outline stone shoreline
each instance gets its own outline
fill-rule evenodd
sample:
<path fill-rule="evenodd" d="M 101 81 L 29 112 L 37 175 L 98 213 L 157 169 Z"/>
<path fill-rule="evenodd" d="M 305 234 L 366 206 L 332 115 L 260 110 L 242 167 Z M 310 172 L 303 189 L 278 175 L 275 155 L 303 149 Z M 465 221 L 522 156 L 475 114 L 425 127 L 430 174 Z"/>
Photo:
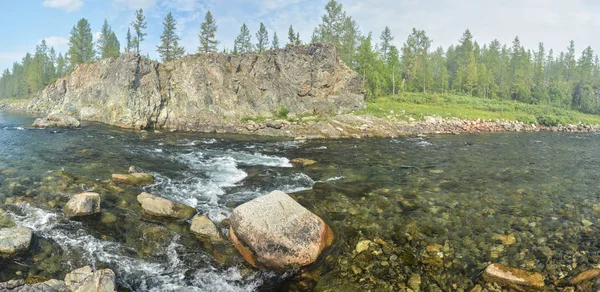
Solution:
<path fill-rule="evenodd" d="M 262 121 L 241 121 L 237 123 L 223 123 L 219 121 L 213 124 L 205 124 L 182 128 L 155 128 L 156 131 L 209 133 L 255 135 L 262 136 L 294 138 L 298 140 L 353 138 L 390 138 L 431 134 L 455 134 L 478 133 L 515 132 L 562 132 L 577 133 L 600 132 L 600 125 L 591 125 L 575 124 L 552 126 L 545 126 L 525 123 L 517 121 L 470 120 L 455 118 L 444 118 L 437 116 L 431 116 L 419 121 L 410 121 L 393 119 L 384 119 L 366 115 L 343 114 L 332 117 L 309 116 L 298 119 L 285 120 L 281 119 L 269 119 Z M 0 109 L 33 114 L 43 114 L 43 112 L 31 109 L 24 104 L 20 105 L 5 103 L 0 105 Z"/>

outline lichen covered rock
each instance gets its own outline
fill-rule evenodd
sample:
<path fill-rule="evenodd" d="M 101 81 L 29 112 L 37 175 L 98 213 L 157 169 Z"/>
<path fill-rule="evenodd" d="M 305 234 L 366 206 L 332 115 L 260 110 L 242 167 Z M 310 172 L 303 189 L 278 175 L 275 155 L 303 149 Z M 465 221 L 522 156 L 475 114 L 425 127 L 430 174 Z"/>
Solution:
<path fill-rule="evenodd" d="M 202 216 L 197 216 L 192 219 L 192 222 L 190 227 L 190 231 L 199 237 L 204 239 L 208 239 L 212 242 L 219 242 L 223 241 L 223 238 L 216 226 L 207 216 L 201 215 Z"/>
<path fill-rule="evenodd" d="M 99 292 L 115 292 L 115 281 L 116 275 L 111 269 L 105 269 L 94 271 L 88 266 L 86 266 L 75 270 L 65 276 L 65 283 L 72 292 L 86 292 L 90 291 Z"/>
<path fill-rule="evenodd" d="M 100 204 L 101 200 L 99 194 L 90 192 L 76 194 L 72 197 L 65 206 L 64 209 L 65 214 L 69 217 L 76 217 L 94 214 L 100 212 Z"/>
<path fill-rule="evenodd" d="M 190 219 L 195 215 L 196 211 L 195 209 L 189 206 L 166 199 L 144 192 L 139 194 L 137 198 L 138 201 L 141 205 L 145 212 L 151 215 L 163 217 L 168 217 L 182 219 Z"/>
<path fill-rule="evenodd" d="M 151 184 L 154 182 L 154 178 L 152 175 L 144 173 L 132 173 L 128 174 L 113 174 L 112 177 L 113 182 L 127 185 L 136 186 L 143 186 Z"/>
<path fill-rule="evenodd" d="M 0 229 L 0 257 L 9 257 L 14 255 L 20 252 L 28 250 L 29 248 L 33 233 L 31 229 L 24 227 L 14 227 L 10 228 L 4 228 Z"/>
<path fill-rule="evenodd" d="M 80 122 L 76 119 L 68 115 L 64 114 L 56 113 L 52 113 L 46 118 L 39 118 L 35 120 L 32 126 L 42 128 L 76 128 L 80 127 Z"/>

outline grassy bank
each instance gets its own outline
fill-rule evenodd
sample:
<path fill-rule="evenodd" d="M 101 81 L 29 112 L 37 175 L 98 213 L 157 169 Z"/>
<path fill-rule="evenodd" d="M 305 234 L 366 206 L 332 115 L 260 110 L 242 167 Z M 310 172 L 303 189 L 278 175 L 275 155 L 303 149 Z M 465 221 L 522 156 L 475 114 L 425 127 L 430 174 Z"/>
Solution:
<path fill-rule="evenodd" d="M 508 121 L 518 121 L 530 124 L 536 124 L 554 126 L 561 124 L 600 124 L 600 116 L 580 113 L 581 112 L 557 108 L 546 105 L 534 105 L 504 100 L 495 100 L 466 96 L 429 94 L 405 93 L 401 95 L 376 98 L 367 103 L 367 108 L 357 113 L 371 115 L 383 118 L 391 118 L 406 119 L 413 118 L 419 120 L 427 116 L 438 115 L 444 118 L 453 117 L 472 120 L 478 119 Z"/>

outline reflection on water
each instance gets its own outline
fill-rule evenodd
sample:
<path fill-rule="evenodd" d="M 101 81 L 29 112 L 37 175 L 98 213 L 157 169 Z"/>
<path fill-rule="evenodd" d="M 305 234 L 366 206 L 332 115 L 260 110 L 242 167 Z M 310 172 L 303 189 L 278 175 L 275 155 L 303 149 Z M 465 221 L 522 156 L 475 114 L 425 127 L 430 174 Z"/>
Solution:
<path fill-rule="evenodd" d="M 244 136 L 225 136 L 175 133 L 153 134 L 142 140 L 138 132 L 91 124 L 79 130 L 39 130 L 27 128 L 32 118 L 0 112 L 0 197 L 4 198 L 3 209 L 16 223 L 34 228 L 36 239 L 29 255 L 0 264 L 0 281 L 19 276 L 63 277 L 65 271 L 87 264 L 115 269 L 121 290 L 241 291 L 279 289 L 298 291 L 351 290 L 396 291 L 417 285 L 425 291 L 470 289 L 481 282 L 480 273 L 489 263 L 498 262 L 544 274 L 547 286 L 558 289 L 566 279 L 581 271 L 600 265 L 598 232 L 600 209 L 600 194 L 597 189 L 600 136 L 595 134 L 559 134 L 555 133 L 440 136 L 417 138 L 293 142 Z M 131 164 L 156 176 L 157 182 L 144 190 L 193 206 L 217 222 L 227 217 L 234 206 L 276 189 L 294 193 L 297 200 L 323 217 L 335 230 L 337 237 L 326 258 L 289 279 L 246 267 L 231 246 L 211 246 L 192 237 L 185 222 L 159 220 L 143 216 L 135 197 L 140 190 L 115 187 L 107 182 L 112 173 L 125 172 Z M 82 190 L 95 190 L 103 196 L 102 214 L 75 221 L 65 218 L 61 210 L 69 195 Z M 297 157 L 315 159 L 318 164 L 300 169 L 291 167 L 289 160 Z M 0 213 L 0 224 L 7 224 Z"/>

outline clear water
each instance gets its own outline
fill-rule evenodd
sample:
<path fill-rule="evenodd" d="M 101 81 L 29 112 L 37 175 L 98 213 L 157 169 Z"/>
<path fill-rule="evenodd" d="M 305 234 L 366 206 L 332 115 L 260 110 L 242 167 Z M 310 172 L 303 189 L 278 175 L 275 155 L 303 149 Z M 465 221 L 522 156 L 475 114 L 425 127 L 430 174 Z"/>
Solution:
<path fill-rule="evenodd" d="M 4 210 L 16 223 L 34 228 L 36 237 L 29 254 L 7 261 L 0 261 L 0 281 L 21 277 L 62 278 L 65 271 L 85 265 L 112 268 L 117 273 L 119 290 L 128 291 L 219 291 L 288 290 L 292 291 L 385 290 L 394 291 L 404 288 L 412 274 L 421 275 L 421 289 L 464 290 L 481 283 L 480 273 L 489 263 L 498 262 L 542 273 L 551 289 L 558 289 L 563 281 L 578 272 L 600 264 L 598 232 L 600 209 L 600 195 L 598 191 L 600 135 L 551 133 L 438 136 L 419 138 L 293 142 L 253 137 L 173 133 L 150 134 L 143 140 L 139 132 L 86 123 L 80 130 L 42 130 L 29 128 L 33 118 L 0 111 L 0 198 Z M 187 223 L 144 217 L 134 197 L 143 189 L 112 189 L 107 181 L 112 173 L 125 173 L 130 165 L 153 174 L 158 181 L 143 190 L 193 206 L 217 222 L 225 219 L 236 205 L 276 189 L 293 193 L 297 200 L 324 218 L 336 232 L 336 241 L 319 262 L 295 274 L 282 275 L 249 269 L 231 246 L 212 246 L 190 236 Z M 76 220 L 66 219 L 61 210 L 69 195 L 83 190 L 95 190 L 103 195 L 102 214 Z M 311 158 L 320 163 L 303 169 L 292 168 L 289 160 L 296 157 Z M 363 239 L 377 242 L 359 255 L 355 250 L 356 244 Z M 514 236 L 515 243 L 503 245 L 497 235 Z"/>

